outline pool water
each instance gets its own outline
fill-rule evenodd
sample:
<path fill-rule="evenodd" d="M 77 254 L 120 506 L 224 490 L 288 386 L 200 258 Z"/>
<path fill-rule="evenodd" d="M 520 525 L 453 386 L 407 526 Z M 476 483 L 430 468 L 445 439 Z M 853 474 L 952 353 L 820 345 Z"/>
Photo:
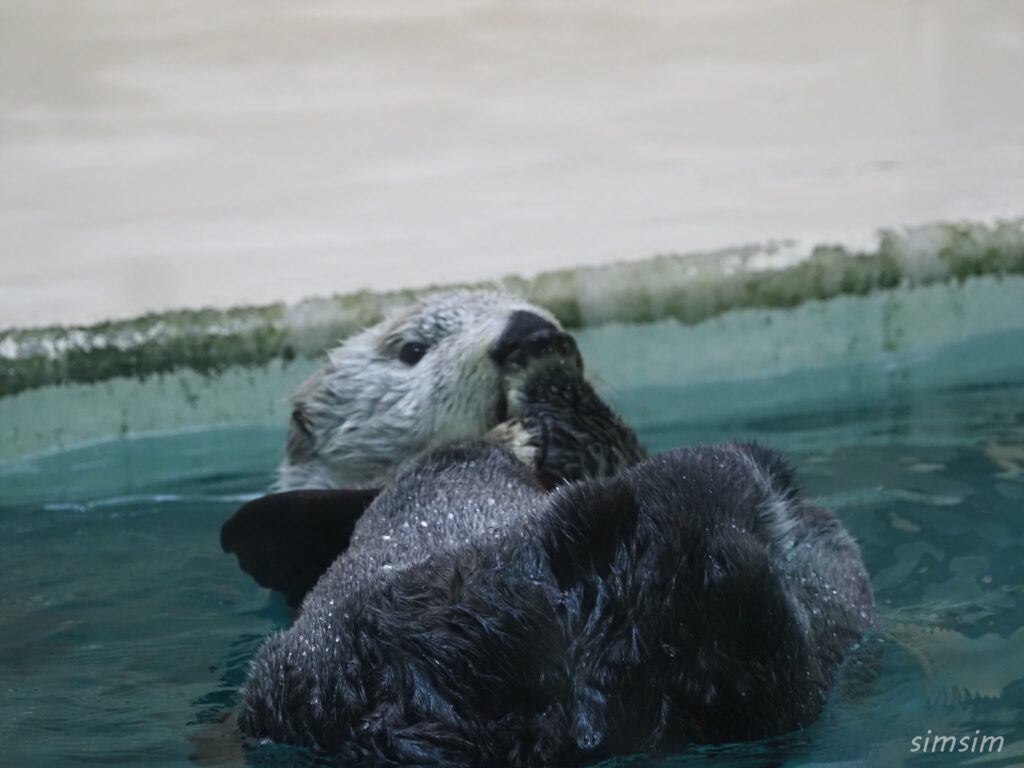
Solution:
<path fill-rule="evenodd" d="M 797 466 L 806 490 L 836 511 L 861 545 L 886 626 L 868 637 L 846 664 L 825 714 L 809 729 L 766 742 L 697 749 L 678 756 L 641 756 L 612 762 L 634 765 L 690 765 L 714 758 L 716 766 L 1020 765 L 1024 754 L 1024 332 L 905 359 L 889 357 L 701 387 L 618 388 L 613 397 L 651 450 L 732 437 L 760 439 L 785 451 Z M 15 766 L 92 764 L 107 765 L 313 765 L 317 760 L 300 750 L 270 746 L 242 751 L 227 722 L 248 662 L 267 633 L 288 623 L 282 604 L 250 581 L 218 547 L 219 526 L 242 503 L 265 490 L 283 443 L 283 428 L 238 426 L 116 438 L 0 465 L 0 763 Z M 934 736 L 970 737 L 968 751 L 940 754 L 911 749 Z M 931 388 L 900 384 L 937 364 L 955 373 Z M 796 389 L 818 397 L 773 399 L 771 409 L 750 409 L 750 403 Z M 966 354 L 986 354 L 996 363 L 987 367 L 957 362 Z M 978 752 L 982 736 L 1002 737 L 1002 751 Z M 713 411 L 700 405 L 714 397 Z M 887 386 L 858 386 L 882 380 Z"/>

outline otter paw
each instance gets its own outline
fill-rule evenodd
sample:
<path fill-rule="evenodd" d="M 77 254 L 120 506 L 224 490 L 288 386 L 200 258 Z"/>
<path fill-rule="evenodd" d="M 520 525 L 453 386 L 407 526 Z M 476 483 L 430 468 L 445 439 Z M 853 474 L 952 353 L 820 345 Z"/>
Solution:
<path fill-rule="evenodd" d="M 542 330 L 527 337 L 507 359 L 502 383 L 507 415 L 514 418 L 522 416 L 524 411 L 532 402 L 547 397 L 545 393 L 554 384 L 582 380 L 582 360 L 574 339 L 570 335 L 560 331 Z"/>
<path fill-rule="evenodd" d="M 533 419 L 511 419 L 495 426 L 487 433 L 486 437 L 509 448 L 518 459 L 531 468 L 537 469 L 544 463 L 546 451 L 546 430 L 540 421 Z"/>

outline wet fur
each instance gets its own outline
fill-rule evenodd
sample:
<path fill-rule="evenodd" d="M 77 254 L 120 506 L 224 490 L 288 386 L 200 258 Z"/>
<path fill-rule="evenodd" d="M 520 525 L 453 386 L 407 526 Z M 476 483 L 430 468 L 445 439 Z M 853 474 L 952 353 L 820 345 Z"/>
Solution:
<path fill-rule="evenodd" d="M 310 592 L 293 627 L 269 638 L 252 663 L 238 722 L 245 733 L 370 762 L 521 766 L 582 763 L 620 754 L 764 737 L 800 728 L 817 718 L 840 660 L 877 618 L 858 548 L 830 512 L 801 499 L 790 469 L 776 453 L 753 444 L 726 444 L 674 450 L 607 477 L 573 482 L 547 494 L 533 473 L 501 445 L 476 441 L 452 445 L 408 462 L 356 523 L 349 547 Z"/>

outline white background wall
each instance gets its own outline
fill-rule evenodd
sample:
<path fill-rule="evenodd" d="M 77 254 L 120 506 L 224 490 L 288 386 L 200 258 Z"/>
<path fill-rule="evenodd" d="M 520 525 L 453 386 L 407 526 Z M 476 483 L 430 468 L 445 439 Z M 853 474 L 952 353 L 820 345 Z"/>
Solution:
<path fill-rule="evenodd" d="M 1017 0 L 582 0 L 578 2 L 263 0 L 88 0 L 0 0 L 0 326 L 92 321 L 175 307 L 267 302 L 328 293 L 477 279 L 783 237 L 857 242 L 878 227 L 964 217 L 1024 215 L 1024 2 Z"/>

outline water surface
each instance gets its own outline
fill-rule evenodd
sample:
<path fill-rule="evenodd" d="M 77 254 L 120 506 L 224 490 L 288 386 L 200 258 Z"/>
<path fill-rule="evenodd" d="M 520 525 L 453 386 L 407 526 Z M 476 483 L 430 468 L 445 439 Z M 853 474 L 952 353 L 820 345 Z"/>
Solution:
<path fill-rule="evenodd" d="M 860 542 L 885 624 L 849 661 L 823 718 L 807 730 L 767 742 L 627 760 L 632 765 L 691 765 L 714 756 L 716 766 L 929 765 L 1018 766 L 1024 759 L 1024 362 L 1024 332 L 972 343 L 971 366 L 928 391 L 910 385 L 931 365 L 950 369 L 969 357 L 962 345 L 908 358 L 881 358 L 719 384 L 648 389 L 621 387 L 615 395 L 654 452 L 696 441 L 755 437 L 784 450 L 798 466 L 807 491 L 834 509 Z M 263 747 L 243 754 L 219 722 L 235 702 L 248 662 L 266 634 L 288 622 L 281 605 L 247 578 L 218 547 L 218 527 L 241 503 L 265 490 L 282 445 L 283 429 L 237 426 L 117 438 L 0 464 L 0 553 L 4 588 L 0 597 L 0 742 L 10 765 L 184 765 L 198 749 L 209 765 L 308 765 L 314 761 L 299 749 Z M 914 754 L 912 738 L 935 735 L 1004 737 L 1002 753 Z M 988 377 L 976 376 L 978 354 L 1001 358 Z M 775 396 L 798 386 L 820 396 L 798 401 Z M 860 386 L 881 379 L 889 386 Z"/>

